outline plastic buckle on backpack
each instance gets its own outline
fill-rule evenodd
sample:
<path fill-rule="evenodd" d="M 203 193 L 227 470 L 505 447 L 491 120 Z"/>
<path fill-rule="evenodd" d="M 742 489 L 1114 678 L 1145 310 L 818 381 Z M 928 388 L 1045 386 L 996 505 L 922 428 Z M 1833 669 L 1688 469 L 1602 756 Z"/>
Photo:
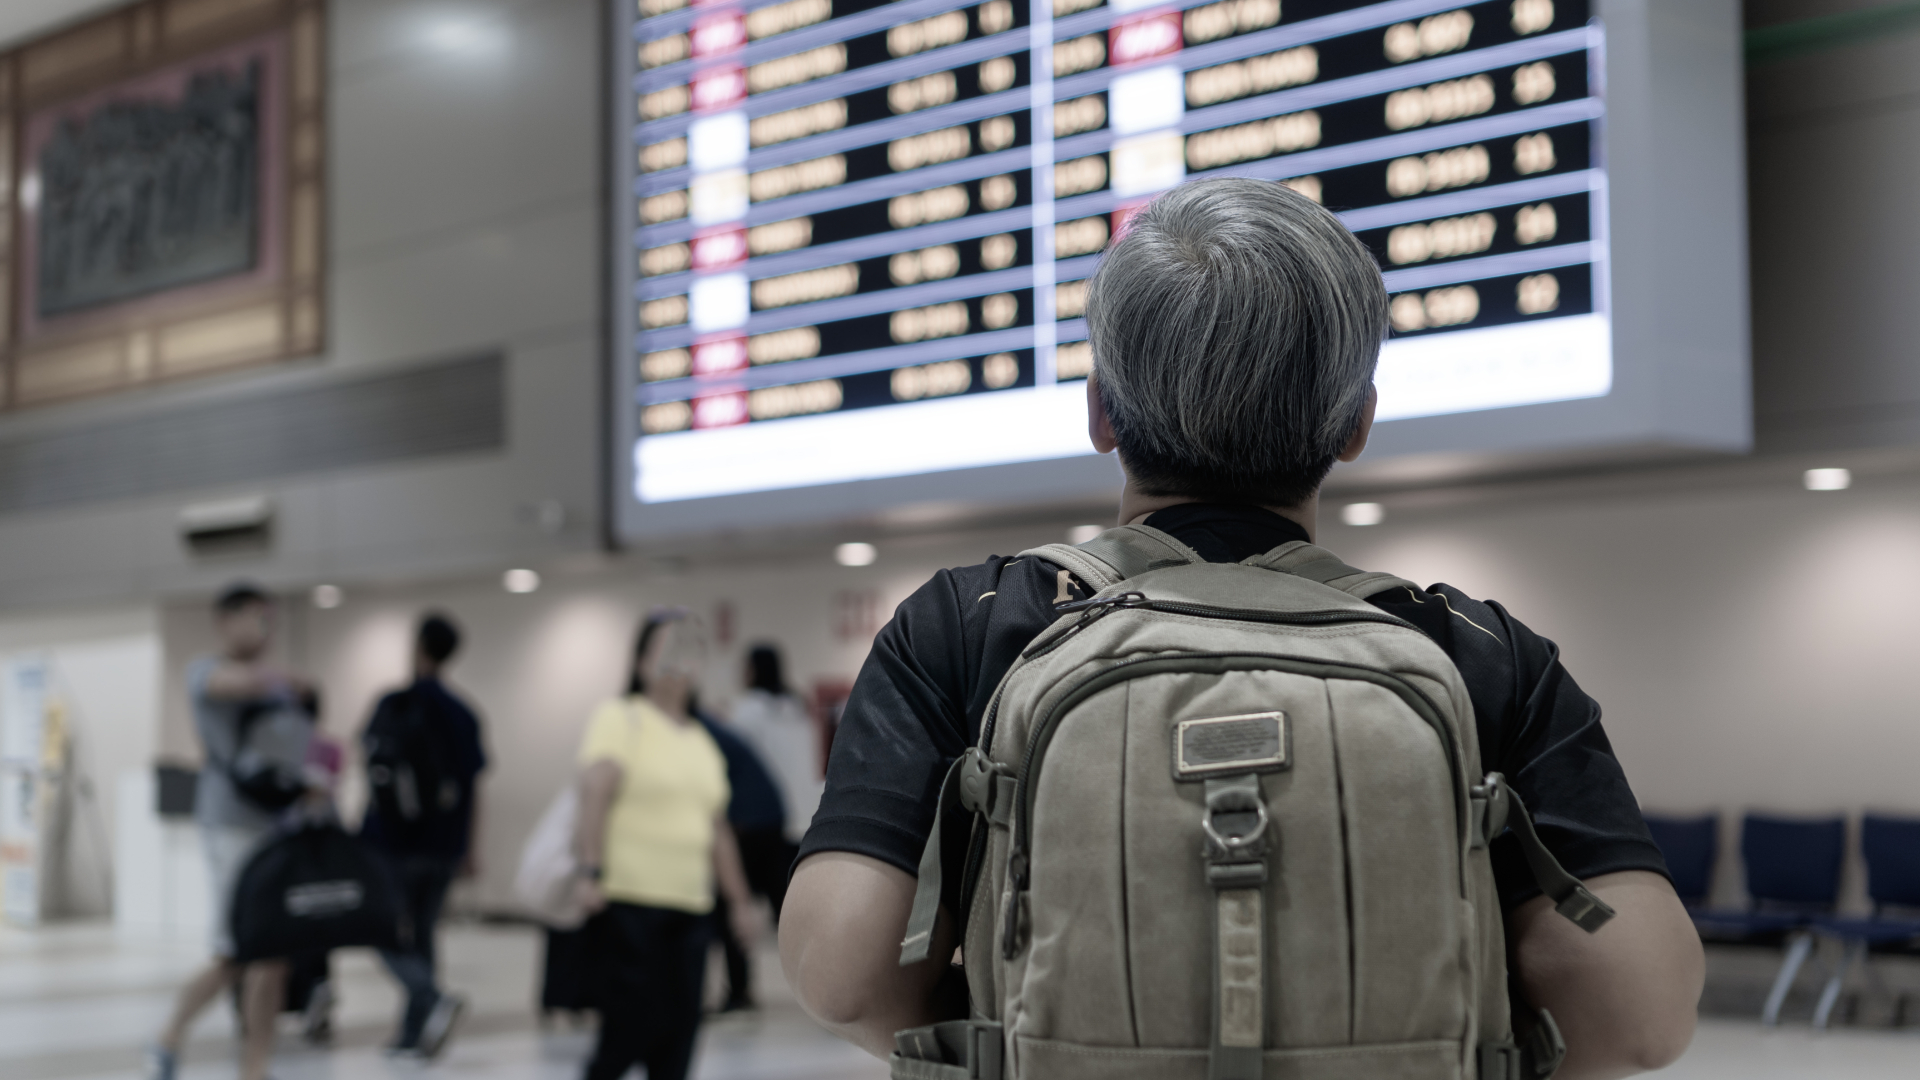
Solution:
<path fill-rule="evenodd" d="M 1553 1075 L 1565 1059 L 1567 1048 L 1562 1035 L 1550 1012 L 1543 1008 L 1536 1011 L 1536 1022 L 1524 1036 L 1520 1052 L 1521 1067 L 1519 1073 L 1522 1080 L 1545 1080 Z"/>
<path fill-rule="evenodd" d="M 961 805 L 970 812 L 986 816 L 996 824 L 1006 824 L 1010 817 L 1014 778 L 1010 768 L 987 759 L 977 748 L 970 747 L 962 755 L 959 777 L 959 797 Z"/>
<path fill-rule="evenodd" d="M 1533 1080 L 1523 1072 L 1521 1048 L 1510 1042 L 1496 1043 L 1482 1043 L 1478 1048 L 1479 1080 Z"/>
<path fill-rule="evenodd" d="M 1510 810 L 1508 790 L 1502 774 L 1495 772 L 1486 775 L 1482 783 L 1469 789 L 1471 823 L 1470 850 L 1485 848 L 1505 829 Z"/>

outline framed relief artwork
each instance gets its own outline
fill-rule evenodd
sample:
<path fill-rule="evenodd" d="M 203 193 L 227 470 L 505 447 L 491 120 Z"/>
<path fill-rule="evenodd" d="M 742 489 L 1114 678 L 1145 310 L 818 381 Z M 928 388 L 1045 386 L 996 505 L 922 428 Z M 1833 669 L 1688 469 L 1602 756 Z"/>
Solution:
<path fill-rule="evenodd" d="M 310 355 L 322 349 L 324 328 L 324 6 L 321 0 L 145 0 L 0 55 L 0 183 L 9 212 L 0 224 L 0 303 L 0 408 L 16 409 L 189 375 Z"/>

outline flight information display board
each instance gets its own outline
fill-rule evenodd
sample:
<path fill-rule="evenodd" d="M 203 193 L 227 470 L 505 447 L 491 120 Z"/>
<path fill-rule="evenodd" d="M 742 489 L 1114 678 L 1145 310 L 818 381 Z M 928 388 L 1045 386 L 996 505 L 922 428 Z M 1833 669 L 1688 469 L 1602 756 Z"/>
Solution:
<path fill-rule="evenodd" d="M 1209 1 L 1071 0 L 783 0 L 625 0 L 619 94 L 621 123 L 615 325 L 630 497 L 647 505 L 1088 454 L 1082 384 L 1092 364 L 1084 315 L 1087 276 L 1133 211 L 1191 177 L 1246 176 L 1281 182 L 1333 209 L 1378 256 L 1390 295 L 1393 330 L 1378 371 L 1382 421 L 1604 396 L 1613 380 L 1608 311 L 1606 175 L 1601 157 L 1603 31 L 1584 0 Z"/>

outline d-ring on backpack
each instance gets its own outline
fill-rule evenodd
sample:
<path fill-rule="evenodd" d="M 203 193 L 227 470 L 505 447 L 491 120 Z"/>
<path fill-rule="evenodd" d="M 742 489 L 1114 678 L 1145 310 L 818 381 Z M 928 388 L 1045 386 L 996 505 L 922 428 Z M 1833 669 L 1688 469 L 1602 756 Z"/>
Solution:
<path fill-rule="evenodd" d="M 1526 811 L 1495 773 L 1482 776 L 1471 702 L 1456 667 L 1423 632 L 1363 599 L 1408 581 L 1347 566 L 1322 549 L 1296 541 L 1239 564 L 1208 564 L 1175 538 L 1147 526 L 1122 526 L 1076 548 L 1057 544 L 1022 553 L 1065 567 L 1099 592 L 1070 602 L 1062 573 L 1060 619 L 1027 648 L 1000 685 L 979 737 L 947 774 L 938 815 L 975 814 L 961 907 L 972 1019 L 898 1033 L 892 1075 L 903 1080 L 1514 1080 L 1550 1075 L 1564 1051 L 1550 1017 L 1541 1015 L 1517 1044 L 1510 1012 L 1503 922 L 1486 843 L 1511 824 L 1538 881 L 1562 914 L 1591 933 L 1613 915 L 1540 845 Z M 941 895 L 940 820 L 923 858 L 902 964 L 926 959 Z"/>

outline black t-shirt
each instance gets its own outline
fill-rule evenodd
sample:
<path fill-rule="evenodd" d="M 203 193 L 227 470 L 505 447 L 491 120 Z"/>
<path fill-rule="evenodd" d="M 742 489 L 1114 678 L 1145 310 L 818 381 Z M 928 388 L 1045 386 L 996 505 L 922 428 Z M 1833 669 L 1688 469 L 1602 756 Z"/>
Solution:
<path fill-rule="evenodd" d="M 1058 567 L 1042 560 L 995 557 L 977 565 L 942 571 L 905 601 L 878 635 L 848 700 L 833 744 L 824 796 L 801 847 L 801 856 L 831 850 L 861 853 L 915 874 L 932 822 L 939 786 L 951 761 L 977 740 L 983 715 L 1000 680 L 1024 648 L 1053 621 Z M 1496 603 L 1476 600 L 1439 583 L 1420 593 L 1401 587 L 1369 600 L 1429 634 L 1459 668 L 1473 703 L 1484 771 L 1501 771 L 1532 814 L 1542 838 L 1569 872 L 1583 879 L 1627 869 L 1667 873 L 1600 723 L 1600 708 L 1565 672 L 1554 643 L 1533 633 Z M 1256 507 L 1184 504 L 1153 513 L 1146 523 L 1173 535 L 1211 562 L 1234 562 L 1308 536 L 1298 524 Z M 1511 834 L 1496 840 L 1492 853 L 1500 895 L 1508 908 L 1539 893 Z M 960 843 L 947 843 L 944 881 L 957 888 L 965 832 Z M 1089 595 L 1076 581 L 1075 597 Z"/>
<path fill-rule="evenodd" d="M 385 715 L 402 708 L 405 695 L 415 694 L 433 739 L 439 742 L 438 758 L 450 770 L 459 794 L 455 805 L 440 813 L 428 815 L 419 833 L 410 835 L 383 819 L 377 803 L 370 803 L 361 826 L 361 837 L 377 848 L 397 854 L 429 857 L 458 862 L 468 854 L 470 847 L 475 785 L 478 775 L 488 766 L 478 719 L 468 706 L 435 678 L 421 677 L 407 690 L 391 692 L 380 700 L 368 730 Z"/>

